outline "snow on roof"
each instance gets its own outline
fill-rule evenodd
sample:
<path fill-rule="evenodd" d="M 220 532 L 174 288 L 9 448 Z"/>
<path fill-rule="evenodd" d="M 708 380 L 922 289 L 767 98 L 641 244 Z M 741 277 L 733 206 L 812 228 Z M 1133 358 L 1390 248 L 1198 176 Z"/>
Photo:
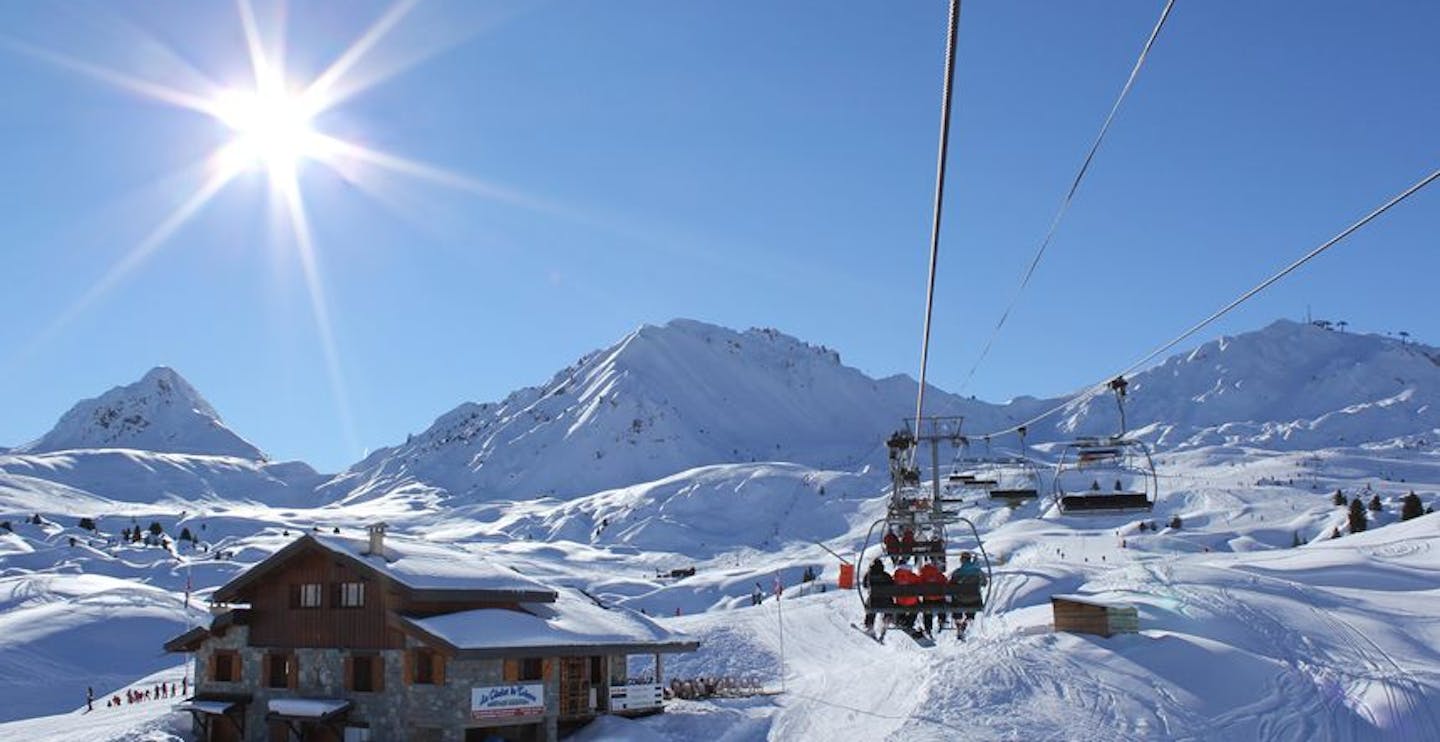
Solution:
<path fill-rule="evenodd" d="M 174 710 L 181 711 L 193 711 L 213 715 L 223 715 L 237 704 L 232 701 L 200 700 L 192 700 L 174 706 Z"/>
<path fill-rule="evenodd" d="M 544 604 L 522 603 L 523 611 L 500 609 L 478 609 L 420 619 L 406 618 L 412 625 L 460 650 L 652 645 L 658 644 L 693 645 L 695 640 L 684 634 L 667 630 L 641 614 L 628 609 L 602 607 L 577 590 L 566 588 L 557 591 L 557 602 Z"/>
<path fill-rule="evenodd" d="M 364 563 L 408 587 L 417 590 L 482 590 L 553 594 L 553 589 L 527 577 L 493 556 L 467 551 L 460 546 L 435 544 L 386 536 L 384 556 L 367 554 L 369 541 L 317 534 L 310 536 L 321 546 Z"/>
<path fill-rule="evenodd" d="M 345 710 L 352 705 L 350 701 L 343 699 L 310 699 L 285 698 L 268 700 L 268 709 L 270 713 L 282 716 L 298 718 L 321 719 Z"/>

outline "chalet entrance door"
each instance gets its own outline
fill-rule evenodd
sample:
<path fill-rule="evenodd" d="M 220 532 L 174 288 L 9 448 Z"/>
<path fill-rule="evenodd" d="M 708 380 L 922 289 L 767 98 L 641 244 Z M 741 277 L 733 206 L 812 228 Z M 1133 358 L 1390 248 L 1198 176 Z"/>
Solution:
<path fill-rule="evenodd" d="M 590 700 L 591 688 L 588 657 L 567 657 L 560 659 L 559 696 L 559 711 L 561 718 L 572 718 L 593 715 L 593 708 Z"/>

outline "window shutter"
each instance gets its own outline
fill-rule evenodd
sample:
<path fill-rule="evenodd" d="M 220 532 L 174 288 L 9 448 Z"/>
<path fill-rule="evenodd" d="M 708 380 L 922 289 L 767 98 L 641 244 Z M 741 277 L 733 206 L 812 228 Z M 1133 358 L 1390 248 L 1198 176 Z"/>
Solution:
<path fill-rule="evenodd" d="M 415 674 L 414 670 L 417 658 L 417 654 L 418 650 L 412 649 L 408 649 L 404 652 L 403 659 L 403 677 L 405 685 L 413 685 Z"/>
<path fill-rule="evenodd" d="M 554 660 L 547 658 L 542 661 L 541 668 L 541 680 L 550 680 L 553 661 Z"/>
<path fill-rule="evenodd" d="M 261 683 L 262 687 L 267 687 L 270 685 L 273 660 L 272 656 L 267 652 L 262 657 L 262 678 Z"/>
<path fill-rule="evenodd" d="M 511 659 L 506 659 L 504 662 L 504 668 L 503 677 L 505 682 L 515 682 L 519 680 L 520 672 L 519 660 Z"/>
<path fill-rule="evenodd" d="M 289 655 L 288 670 L 287 684 L 290 689 L 294 689 L 298 687 L 298 654 L 293 653 Z"/>
<path fill-rule="evenodd" d="M 445 657 L 438 652 L 431 654 L 433 682 L 438 686 L 445 686 Z"/>
<path fill-rule="evenodd" d="M 385 657 L 382 653 L 373 656 L 371 663 L 372 681 L 372 689 L 375 693 L 384 691 L 385 670 Z"/>
<path fill-rule="evenodd" d="M 348 655 L 344 659 L 344 687 L 348 690 L 354 690 L 353 677 L 353 657 Z"/>

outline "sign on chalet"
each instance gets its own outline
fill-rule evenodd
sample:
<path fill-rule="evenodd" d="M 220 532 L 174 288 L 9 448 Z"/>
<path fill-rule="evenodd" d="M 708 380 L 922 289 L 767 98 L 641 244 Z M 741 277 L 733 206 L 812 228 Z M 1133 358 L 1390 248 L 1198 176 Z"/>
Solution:
<path fill-rule="evenodd" d="M 582 725 L 600 714 L 642 715 L 662 710 L 662 654 L 694 651 L 698 643 L 630 610 L 607 608 L 577 590 L 547 587 L 502 564 L 456 548 L 384 537 L 384 525 L 371 526 L 369 542 L 322 535 L 304 535 L 219 589 L 213 597 L 216 614 L 210 626 L 196 628 L 165 643 L 167 651 L 194 653 L 196 693 L 179 706 L 192 714 L 198 741 L 343 740 L 555 740 L 562 730 Z M 647 669 L 632 675 L 631 665 Z"/>

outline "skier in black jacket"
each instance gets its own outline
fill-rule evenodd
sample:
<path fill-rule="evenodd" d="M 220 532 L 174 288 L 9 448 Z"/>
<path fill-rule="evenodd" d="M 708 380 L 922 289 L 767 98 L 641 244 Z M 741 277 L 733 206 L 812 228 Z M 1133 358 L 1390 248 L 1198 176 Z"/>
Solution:
<path fill-rule="evenodd" d="M 876 558 L 872 562 L 869 570 L 863 579 L 864 586 L 871 591 L 870 604 L 864 619 L 864 625 L 867 631 L 873 630 L 876 613 L 875 609 L 890 607 L 893 603 L 893 598 L 873 596 L 875 586 L 889 586 L 894 584 L 893 577 L 885 570 L 881 558 Z"/>

